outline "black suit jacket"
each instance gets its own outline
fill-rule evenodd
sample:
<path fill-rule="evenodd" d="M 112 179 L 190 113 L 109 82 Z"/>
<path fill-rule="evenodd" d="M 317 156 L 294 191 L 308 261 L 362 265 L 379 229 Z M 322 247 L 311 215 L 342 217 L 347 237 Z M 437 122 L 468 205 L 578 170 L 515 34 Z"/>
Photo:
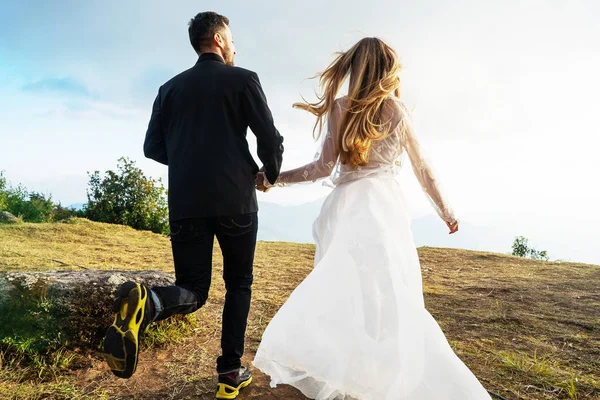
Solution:
<path fill-rule="evenodd" d="M 257 137 L 257 151 L 269 182 L 274 183 L 279 175 L 282 161 L 283 139 L 276 128 L 257 74 L 251 71 L 226 65 L 220 56 L 212 53 L 203 53 L 195 66 L 176 76 L 160 87 L 153 108 L 144 144 L 145 156 L 168 166 L 169 217 L 171 221 L 186 218 L 236 215 L 258 211 L 254 179 L 260 169 L 250 154 L 246 138 L 248 126 Z"/>

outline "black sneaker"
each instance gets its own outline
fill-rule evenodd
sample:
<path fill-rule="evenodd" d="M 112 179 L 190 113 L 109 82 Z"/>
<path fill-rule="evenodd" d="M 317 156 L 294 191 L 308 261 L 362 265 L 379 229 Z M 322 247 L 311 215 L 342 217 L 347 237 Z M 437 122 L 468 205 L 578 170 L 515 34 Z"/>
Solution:
<path fill-rule="evenodd" d="M 136 370 L 139 351 L 140 339 L 141 335 L 152 320 L 150 305 L 151 300 L 149 296 L 150 292 L 144 285 L 129 281 L 121 285 L 116 293 L 116 298 L 113 308 L 116 313 L 114 323 L 107 329 L 104 342 L 104 357 L 112 372 L 120 378 L 130 378 Z"/>
<path fill-rule="evenodd" d="M 240 389 L 247 387 L 252 381 L 252 376 L 250 372 L 247 368 L 242 366 L 238 371 L 223 374 L 219 374 L 218 383 L 218 390 L 216 396 L 217 399 L 235 399 L 239 394 Z"/>

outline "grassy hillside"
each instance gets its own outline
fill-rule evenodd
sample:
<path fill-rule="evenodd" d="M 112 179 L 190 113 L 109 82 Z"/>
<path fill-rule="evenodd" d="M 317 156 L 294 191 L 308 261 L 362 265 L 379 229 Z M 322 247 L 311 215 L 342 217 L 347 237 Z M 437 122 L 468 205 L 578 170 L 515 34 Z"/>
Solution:
<path fill-rule="evenodd" d="M 443 329 L 454 349 L 488 389 L 511 399 L 600 399 L 600 267 L 581 264 L 540 262 L 498 254 L 438 248 L 420 248 L 419 253 L 422 265 L 426 305 Z M 197 326 L 193 333 L 176 344 L 143 352 L 136 376 L 127 381 L 114 378 L 102 361 L 92 357 L 83 367 L 44 381 L 31 381 L 20 378 L 17 370 L 4 365 L 0 373 L 0 398 L 35 399 L 39 398 L 182 399 L 213 399 L 215 386 L 214 365 L 219 349 L 220 325 L 224 288 L 221 278 L 222 260 L 216 247 L 213 286 L 206 306 L 196 314 Z M 0 272 L 15 270 L 88 269 L 136 270 L 147 269 L 172 270 L 169 238 L 120 226 L 76 220 L 72 223 L 0 225 Z M 246 363 L 250 363 L 266 324 L 293 290 L 312 269 L 314 246 L 284 243 L 260 242 L 256 254 L 254 294 L 248 330 Z M 299 393 L 288 387 L 269 388 L 267 377 L 256 372 L 256 383 L 239 398 L 303 399 Z"/>

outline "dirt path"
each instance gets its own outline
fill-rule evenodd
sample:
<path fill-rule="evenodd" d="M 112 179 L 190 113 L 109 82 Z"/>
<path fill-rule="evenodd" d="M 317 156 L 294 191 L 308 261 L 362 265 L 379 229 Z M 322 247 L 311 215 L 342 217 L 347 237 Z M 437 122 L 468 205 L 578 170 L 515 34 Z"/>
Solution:
<path fill-rule="evenodd" d="M 77 386 L 84 388 L 84 392 L 89 395 L 104 395 L 111 399 L 214 399 L 217 385 L 217 379 L 214 368 L 219 342 L 215 337 L 205 338 L 197 332 L 178 345 L 172 345 L 165 349 L 153 350 L 141 353 L 137 371 L 131 379 L 125 380 L 113 376 L 105 363 L 99 360 L 93 360 L 91 367 L 81 370 L 77 376 Z M 270 388 L 270 378 L 251 366 L 251 361 L 254 355 L 253 351 L 244 356 L 243 364 L 251 367 L 253 375 L 253 383 L 242 391 L 238 399 L 279 399 L 283 400 L 306 399 L 301 393 L 292 387 L 281 385 L 275 388 Z"/>

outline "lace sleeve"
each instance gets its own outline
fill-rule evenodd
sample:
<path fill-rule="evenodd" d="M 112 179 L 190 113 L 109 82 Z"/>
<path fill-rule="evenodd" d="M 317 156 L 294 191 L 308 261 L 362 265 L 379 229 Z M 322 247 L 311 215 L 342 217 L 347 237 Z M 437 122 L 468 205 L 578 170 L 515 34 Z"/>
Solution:
<path fill-rule="evenodd" d="M 316 154 L 314 161 L 304 166 L 281 173 L 274 186 L 289 186 L 287 185 L 303 182 L 314 182 L 323 178 L 329 177 L 333 171 L 337 162 L 339 154 L 338 127 L 342 112 L 339 100 L 334 103 L 330 113 L 327 119 L 327 132 L 323 135 L 322 146 L 320 152 Z"/>
<path fill-rule="evenodd" d="M 436 177 L 431 165 L 427 159 L 419 143 L 415 134 L 413 122 L 408 111 L 404 105 L 401 106 L 403 116 L 402 121 L 404 125 L 404 136 L 403 145 L 408 155 L 415 175 L 423 190 L 441 218 L 448 223 L 455 223 L 457 220 L 452 209 L 443 195 L 439 182 Z"/>

